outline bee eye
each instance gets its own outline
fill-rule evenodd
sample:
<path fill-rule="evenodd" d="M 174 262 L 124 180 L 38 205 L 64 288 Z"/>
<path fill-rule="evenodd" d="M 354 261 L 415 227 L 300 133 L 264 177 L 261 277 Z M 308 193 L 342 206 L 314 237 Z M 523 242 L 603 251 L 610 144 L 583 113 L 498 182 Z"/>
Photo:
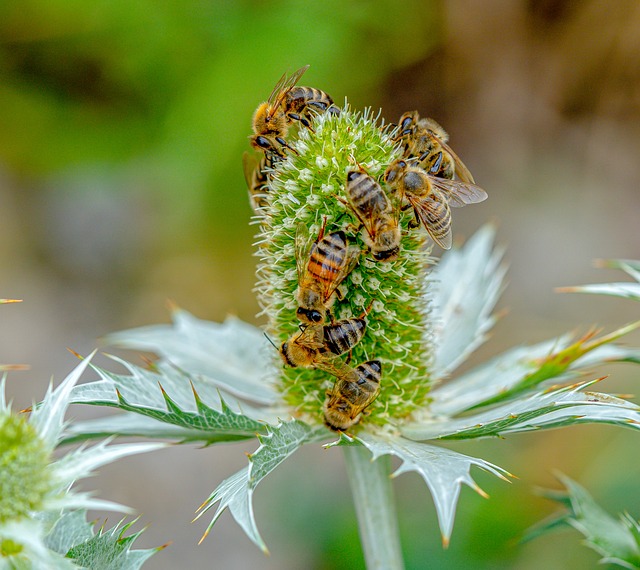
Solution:
<path fill-rule="evenodd" d="M 322 321 L 322 316 L 319 312 L 314 310 L 309 312 L 308 315 L 309 318 L 312 322 L 317 323 Z"/>
<path fill-rule="evenodd" d="M 255 138 L 255 140 L 256 144 L 261 148 L 265 149 L 269 149 L 273 146 L 272 145 L 268 139 L 262 136 L 259 136 Z"/>

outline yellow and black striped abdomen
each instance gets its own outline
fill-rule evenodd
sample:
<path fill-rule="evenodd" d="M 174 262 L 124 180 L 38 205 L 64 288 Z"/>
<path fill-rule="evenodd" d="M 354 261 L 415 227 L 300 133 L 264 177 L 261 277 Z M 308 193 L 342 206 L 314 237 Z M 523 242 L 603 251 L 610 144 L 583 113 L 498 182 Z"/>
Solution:
<path fill-rule="evenodd" d="M 324 290 L 330 290 L 332 285 L 342 275 L 347 258 L 347 245 L 345 233 L 341 230 L 327 235 L 321 240 L 312 246 L 307 267 L 307 277 L 308 277 L 322 284 Z"/>
<path fill-rule="evenodd" d="M 285 105 L 286 112 L 303 113 L 307 107 L 311 107 L 318 111 L 325 112 L 334 104 L 332 98 L 326 93 L 316 88 L 301 86 L 296 86 L 287 93 Z"/>
<path fill-rule="evenodd" d="M 339 321 L 333 324 L 324 326 L 324 341 L 328 349 L 335 354 L 340 355 L 352 349 L 363 338 L 366 327 L 366 321 L 362 318 L 355 318 Z"/>
<path fill-rule="evenodd" d="M 373 178 L 364 172 L 358 171 L 350 171 L 347 176 L 347 182 L 346 189 L 353 207 L 355 208 L 362 217 L 370 218 L 377 214 L 383 213 L 389 211 L 389 203 L 387 197 L 382 188 Z"/>

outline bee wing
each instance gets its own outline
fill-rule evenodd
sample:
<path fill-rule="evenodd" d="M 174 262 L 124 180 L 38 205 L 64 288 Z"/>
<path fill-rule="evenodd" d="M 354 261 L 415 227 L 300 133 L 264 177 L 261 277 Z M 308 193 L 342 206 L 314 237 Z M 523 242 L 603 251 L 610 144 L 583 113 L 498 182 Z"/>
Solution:
<path fill-rule="evenodd" d="M 344 279 L 348 276 L 355 267 L 362 251 L 357 247 L 348 247 L 346 253 L 344 263 L 335 277 L 330 283 L 324 292 L 324 299 L 329 300 L 335 291 L 340 285 Z"/>
<path fill-rule="evenodd" d="M 450 249 L 452 244 L 451 227 L 451 213 L 447 200 L 438 190 L 434 190 L 425 198 L 416 199 L 408 197 L 419 219 L 435 243 L 444 249 Z"/>
<path fill-rule="evenodd" d="M 249 190 L 252 190 L 253 184 L 253 174 L 255 170 L 258 166 L 258 160 L 255 155 L 245 151 L 242 156 L 243 164 L 243 169 L 245 180 Z"/>
<path fill-rule="evenodd" d="M 438 189 L 445 194 L 451 206 L 456 207 L 461 207 L 469 204 L 478 203 L 484 201 L 488 196 L 485 190 L 474 184 L 432 176 L 428 176 L 432 186 Z"/>
<path fill-rule="evenodd" d="M 310 325 L 301 330 L 301 332 L 295 336 L 293 342 L 312 349 L 320 349 L 324 347 L 324 335 L 322 325 Z"/>
<path fill-rule="evenodd" d="M 456 175 L 460 178 L 461 181 L 468 183 L 473 184 L 475 181 L 471 173 L 466 166 L 453 150 L 445 143 L 439 139 L 438 139 L 444 150 L 446 150 L 450 155 L 454 162 Z"/>
<path fill-rule="evenodd" d="M 354 381 L 357 377 L 354 370 L 348 365 L 343 362 L 339 356 L 335 355 L 327 354 L 318 359 L 315 364 L 315 367 L 324 371 L 340 379 Z"/>
<path fill-rule="evenodd" d="M 310 67 L 307 65 L 298 70 L 288 77 L 284 74 L 276 84 L 268 100 L 269 105 L 276 109 L 286 95 L 296 84 L 300 78 L 306 71 Z"/>
<path fill-rule="evenodd" d="M 302 223 L 297 226 L 296 230 L 294 246 L 296 264 L 298 279 L 299 284 L 306 273 L 306 269 L 312 244 L 312 239 L 309 235 L 308 227 Z"/>
<path fill-rule="evenodd" d="M 353 212 L 364 227 L 371 239 L 375 242 L 379 224 L 379 217 L 390 209 L 389 197 L 380 184 L 374 178 L 369 175 L 360 167 L 361 171 L 374 183 L 376 190 L 379 194 L 380 200 L 373 203 L 370 211 L 366 217 L 362 216 L 352 198 L 351 192 L 347 191 L 346 194 L 350 205 Z"/>

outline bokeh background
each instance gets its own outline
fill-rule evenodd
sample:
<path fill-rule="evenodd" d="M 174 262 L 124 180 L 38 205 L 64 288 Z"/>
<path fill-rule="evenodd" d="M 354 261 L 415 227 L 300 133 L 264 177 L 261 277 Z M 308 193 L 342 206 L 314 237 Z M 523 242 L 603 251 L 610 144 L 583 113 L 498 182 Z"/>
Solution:
<path fill-rule="evenodd" d="M 640 258 L 640 5 L 634 0 L 467 0 L 281 1 L 164 0 L 0 0 L 0 297 L 25 299 L 0 309 L 0 362 L 29 363 L 31 370 L 11 374 L 7 391 L 19 408 L 42 396 L 51 376 L 60 381 L 77 362 L 64 348 L 88 354 L 106 332 L 168 320 L 167 298 L 202 318 L 221 320 L 230 313 L 255 323 L 253 231 L 241 164 L 254 108 L 267 97 L 279 75 L 312 64 L 303 80 L 358 108 L 373 106 L 389 122 L 412 108 L 439 121 L 450 132 L 452 145 L 491 196 L 485 203 L 453 212 L 456 237 L 466 238 L 487 221 L 494 221 L 509 264 L 509 286 L 498 307 L 509 311 L 468 366 L 516 344 L 535 342 L 595 324 L 610 330 L 638 317 L 638 306 L 630 301 L 554 293 L 556 286 L 622 279 L 620 272 L 592 268 L 593 258 Z M 304 448 L 261 485 L 255 497 L 258 523 L 272 552 L 264 558 L 226 514 L 202 546 L 196 546 L 205 523 L 189 524 L 194 510 L 221 480 L 243 466 L 253 444 L 210 448 L 181 447 L 119 462 L 89 482 L 103 496 L 135 507 L 150 526 L 139 542 L 144 546 L 174 543 L 144 566 L 150 569 L 196 568 L 353 569 L 363 565 L 341 454 Z M 555 509 L 533 493 L 534 486 L 555 486 L 554 468 L 585 484 L 607 509 L 640 515 L 638 442 L 636 434 L 601 425 L 460 444 L 455 449 L 491 460 L 521 477 L 508 485 L 476 472 L 490 500 L 463 489 L 451 547 L 441 550 L 432 500 L 416 475 L 402 476 L 396 485 L 407 568 L 556 569 L 595 567 L 597 556 L 580 545 L 579 535 L 567 531 L 523 545 L 517 542 L 523 530 Z M 638 391 L 639 369 L 618 364 L 592 374 L 611 374 L 602 389 L 625 393 Z M 104 412 L 75 408 L 75 418 Z"/>

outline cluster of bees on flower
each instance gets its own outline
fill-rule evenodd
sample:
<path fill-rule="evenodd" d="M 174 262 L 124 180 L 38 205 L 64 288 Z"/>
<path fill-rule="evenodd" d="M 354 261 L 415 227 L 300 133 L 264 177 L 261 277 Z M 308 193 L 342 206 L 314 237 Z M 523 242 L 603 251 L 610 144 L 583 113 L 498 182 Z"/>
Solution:
<path fill-rule="evenodd" d="M 486 200 L 487 193 L 476 185 L 470 172 L 447 144 L 448 135 L 436 122 L 413 111 L 403 114 L 391 134 L 402 150 L 401 156 L 387 167 L 382 180 L 385 188 L 360 165 L 345 172 L 344 197 L 337 197 L 355 217 L 366 251 L 376 262 L 388 263 L 398 259 L 402 237 L 399 211 L 413 209 L 414 216 L 409 224 L 410 228 L 424 227 L 435 243 L 448 250 L 451 246 L 451 208 Z M 357 264 L 362 252 L 358 246 L 351 244 L 344 230 L 326 233 L 326 219 L 317 236 L 310 236 L 305 224 L 298 225 L 295 238 L 295 254 L 299 287 L 295 293 L 299 330 L 277 348 L 286 366 L 316 368 L 327 372 L 336 378 L 333 388 L 327 392 L 323 410 L 326 426 L 337 431 L 344 431 L 358 422 L 362 414 L 379 394 L 382 366 L 381 360 L 370 360 L 355 367 L 350 365 L 352 348 L 363 339 L 366 329 L 368 308 L 357 318 L 335 320 L 331 313 L 331 307 L 336 297 L 342 298 L 344 294 L 340 285 Z M 268 204 L 268 186 L 273 169 L 291 153 L 298 154 L 285 137 L 293 124 L 312 130 L 315 116 L 321 113 L 341 114 L 328 94 L 316 88 L 296 86 L 308 65 L 289 76 L 283 75 L 274 88 L 268 100 L 258 107 L 253 118 L 252 146 L 263 154 L 258 162 L 245 152 L 244 168 L 251 201 L 257 214 Z M 346 362 L 339 357 L 349 352 Z"/>

